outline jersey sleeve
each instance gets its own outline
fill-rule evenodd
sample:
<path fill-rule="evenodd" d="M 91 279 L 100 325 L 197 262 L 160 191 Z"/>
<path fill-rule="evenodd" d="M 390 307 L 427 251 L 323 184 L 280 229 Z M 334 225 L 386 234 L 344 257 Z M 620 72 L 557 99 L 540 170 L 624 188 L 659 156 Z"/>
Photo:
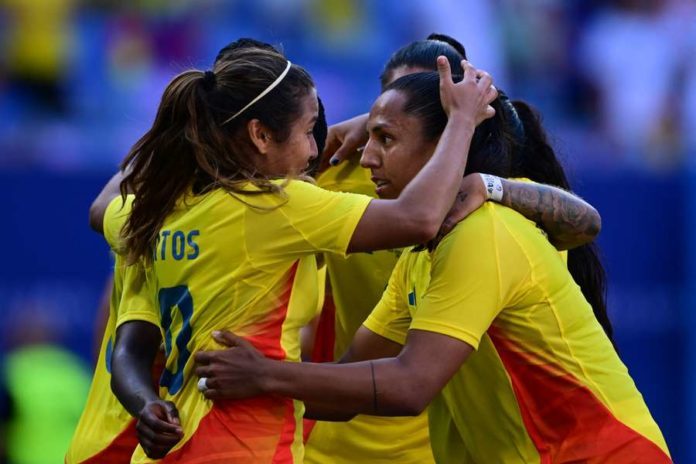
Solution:
<path fill-rule="evenodd" d="M 345 255 L 353 233 L 372 198 L 364 195 L 328 191 L 306 182 L 298 181 L 290 181 L 285 187 L 287 198 L 284 203 L 270 211 L 249 208 L 247 213 L 254 216 L 247 219 L 247 249 L 253 257 L 254 252 L 267 253 L 274 255 L 301 255 L 320 252 L 335 253 Z"/>
<path fill-rule="evenodd" d="M 107 242 L 113 251 L 119 253 L 123 247 L 121 237 L 121 232 L 131 210 L 134 195 L 127 195 L 125 200 L 119 195 L 109 203 L 105 211 L 103 221 L 103 226 L 104 236 Z"/>
<path fill-rule="evenodd" d="M 513 293 L 516 276 L 525 272 L 524 267 L 530 267 L 525 259 L 513 263 L 506 259 L 507 248 L 516 245 L 503 225 L 495 220 L 494 205 L 485 205 L 456 226 L 454 230 L 443 239 L 434 252 L 431 273 L 431 281 L 422 303 L 414 317 L 411 328 L 444 334 L 462 341 L 478 349 L 481 338 Z M 516 266 L 515 272 L 510 273 L 505 271 L 505 266 Z M 510 250 L 513 255 L 518 256 L 517 250 Z"/>
<path fill-rule="evenodd" d="M 404 281 L 406 277 L 407 254 L 405 251 L 399 260 L 390 277 L 387 287 L 378 303 L 363 324 L 369 330 L 396 343 L 405 344 L 407 334 L 412 321 L 407 300 L 406 286 Z"/>
<path fill-rule="evenodd" d="M 114 272 L 123 272 L 123 284 L 122 295 L 117 314 L 117 327 L 126 322 L 133 321 L 143 321 L 159 326 L 160 322 L 159 312 L 156 306 L 153 294 L 150 290 L 151 286 L 148 279 L 148 272 L 141 262 L 131 265 L 123 265 Z"/>

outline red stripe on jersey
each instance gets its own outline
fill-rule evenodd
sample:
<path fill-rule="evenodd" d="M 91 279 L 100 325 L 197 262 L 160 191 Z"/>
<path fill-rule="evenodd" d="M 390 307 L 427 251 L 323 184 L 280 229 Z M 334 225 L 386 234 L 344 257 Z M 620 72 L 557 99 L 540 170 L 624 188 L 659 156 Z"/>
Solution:
<path fill-rule="evenodd" d="M 306 445 L 308 441 L 312 431 L 316 424 L 316 420 L 310 419 L 303 419 L 303 443 Z"/>
<path fill-rule="evenodd" d="M 317 327 L 314 343 L 311 356 L 312 362 L 332 362 L 334 359 L 335 335 L 335 305 L 332 296 L 327 293 L 324 302 Z"/>
<path fill-rule="evenodd" d="M 487 330 L 510 378 L 526 429 L 540 455 L 542 464 L 564 462 L 603 463 L 610 462 L 614 464 L 631 463 L 671 463 L 670 458 L 657 445 L 619 421 L 593 393 L 573 376 L 558 366 L 541 359 L 505 337 L 500 329 L 492 327 Z"/>
<path fill-rule="evenodd" d="M 315 335 L 314 344 L 312 348 L 311 359 L 312 362 L 332 362 L 334 359 L 335 337 L 335 304 L 331 294 L 327 291 L 325 297 Z M 316 424 L 316 421 L 311 419 L 303 419 L 303 443 L 307 443 L 312 430 Z"/>
<path fill-rule="evenodd" d="M 291 267 L 286 285 L 278 299 L 278 304 L 275 310 L 270 311 L 264 319 L 244 329 L 246 339 L 267 357 L 275 359 L 282 360 L 286 358 L 286 354 L 281 345 L 282 328 L 286 318 L 296 272 L 299 262 L 295 262 Z"/>
<path fill-rule="evenodd" d="M 285 398 L 286 406 L 287 404 L 286 411 L 285 420 L 279 441 L 276 447 L 276 452 L 273 458 L 272 464 L 278 464 L 293 463 L 292 446 L 294 442 L 296 427 L 295 409 L 293 399 Z"/>
<path fill-rule="evenodd" d="M 135 427 L 136 422 L 133 418 L 128 424 L 126 428 L 106 447 L 90 458 L 81 462 L 81 464 L 125 464 L 130 463 L 132 455 L 138 444 L 138 440 Z"/>
<path fill-rule="evenodd" d="M 292 402 L 284 398 L 265 396 L 250 399 L 234 401 L 216 401 L 210 411 L 201 421 L 193 436 L 179 449 L 168 454 L 161 462 L 165 463 L 208 464 L 220 464 L 232 462 L 243 464 L 289 464 L 293 462 L 289 447 L 293 442 L 282 443 L 288 429 L 288 417 L 294 414 Z M 288 450 L 287 457 L 277 457 L 281 445 Z"/>

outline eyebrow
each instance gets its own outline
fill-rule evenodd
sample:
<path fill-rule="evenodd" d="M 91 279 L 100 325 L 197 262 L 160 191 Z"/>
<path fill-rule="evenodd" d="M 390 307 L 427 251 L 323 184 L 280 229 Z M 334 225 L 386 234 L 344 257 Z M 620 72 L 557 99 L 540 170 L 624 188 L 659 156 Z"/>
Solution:
<path fill-rule="evenodd" d="M 367 128 L 368 132 L 382 132 L 386 130 L 387 131 L 391 128 L 393 127 L 388 124 L 382 123 L 378 124 L 376 124 Z"/>

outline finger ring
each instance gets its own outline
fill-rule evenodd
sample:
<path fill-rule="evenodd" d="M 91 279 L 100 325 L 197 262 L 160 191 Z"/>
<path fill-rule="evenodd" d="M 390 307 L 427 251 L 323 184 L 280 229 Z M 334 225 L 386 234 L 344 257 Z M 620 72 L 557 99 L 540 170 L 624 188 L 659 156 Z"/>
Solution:
<path fill-rule="evenodd" d="M 207 378 L 205 377 L 201 377 L 198 382 L 197 386 L 199 391 L 202 392 L 206 392 L 204 391 L 208 390 L 207 382 Z"/>

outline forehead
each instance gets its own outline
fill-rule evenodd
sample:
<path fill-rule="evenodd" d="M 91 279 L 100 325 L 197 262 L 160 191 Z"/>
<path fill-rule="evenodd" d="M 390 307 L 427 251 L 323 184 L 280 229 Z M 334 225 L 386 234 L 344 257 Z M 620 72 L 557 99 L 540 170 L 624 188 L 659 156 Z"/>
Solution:
<path fill-rule="evenodd" d="M 310 118 L 315 117 L 318 113 L 318 102 L 316 89 L 312 88 L 302 99 L 301 105 L 302 109 L 303 117 L 307 117 Z"/>
<path fill-rule="evenodd" d="M 389 80 L 386 84 L 388 85 L 402 77 L 408 75 L 416 73 L 436 71 L 437 69 L 436 67 L 432 69 L 422 67 L 418 66 L 413 66 L 403 65 L 394 69 L 389 76 Z"/>
<path fill-rule="evenodd" d="M 403 111 L 404 106 L 406 102 L 406 98 L 403 93 L 393 90 L 389 90 L 384 93 L 376 100 L 371 109 L 368 121 L 368 131 L 378 127 L 386 127 L 394 129 L 406 128 L 418 123 L 418 119 L 414 116 L 408 114 Z"/>

